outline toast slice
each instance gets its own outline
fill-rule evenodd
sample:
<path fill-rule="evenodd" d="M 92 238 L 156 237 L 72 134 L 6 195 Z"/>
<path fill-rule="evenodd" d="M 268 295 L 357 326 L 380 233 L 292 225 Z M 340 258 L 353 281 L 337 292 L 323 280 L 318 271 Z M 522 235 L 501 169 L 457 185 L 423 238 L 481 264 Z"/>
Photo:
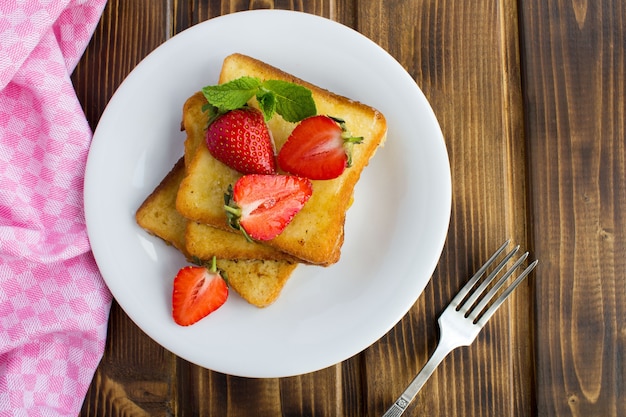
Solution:
<path fill-rule="evenodd" d="M 343 231 L 346 213 L 350 205 L 355 185 L 359 179 L 362 171 L 386 137 L 387 126 L 384 116 L 376 109 L 330 92 L 306 82 L 258 60 L 241 54 L 232 54 L 224 60 L 219 82 L 224 83 L 245 75 L 257 77 L 263 80 L 274 79 L 283 80 L 302 85 L 310 89 L 319 114 L 326 114 L 344 119 L 353 136 L 363 136 L 363 142 L 353 148 L 352 166 L 336 179 L 313 182 L 313 194 L 305 206 L 278 237 L 263 243 L 308 263 L 327 266 L 339 261 L 344 236 Z M 193 156 L 188 155 L 187 175 L 182 182 L 177 196 L 176 205 L 179 212 L 192 221 L 230 231 L 223 207 L 223 196 L 229 184 L 234 184 L 241 175 L 212 157 L 203 141 L 206 116 L 202 117 L 203 97 L 196 95 L 195 99 L 185 105 L 185 120 L 189 143 L 196 144 Z M 279 116 L 275 116 L 268 123 L 278 150 L 296 125 L 285 121 Z M 256 102 L 253 98 L 248 104 L 256 106 Z"/>
<path fill-rule="evenodd" d="M 136 220 L 139 225 L 150 233 L 162 239 L 182 252 L 189 261 L 208 261 L 212 255 L 201 258 L 190 255 L 186 249 L 185 237 L 188 220 L 175 210 L 175 203 L 179 186 L 185 175 L 184 161 L 182 157 L 163 180 L 147 198 L 136 212 Z M 282 289 L 298 264 L 294 262 L 263 260 L 240 260 L 218 259 L 217 267 L 226 273 L 230 287 L 249 303 L 258 307 L 264 307 L 269 305 L 277 299 Z M 215 229 L 215 241 L 227 248 L 241 237 L 236 234 Z"/>
<path fill-rule="evenodd" d="M 227 237 L 228 245 L 224 245 L 222 241 L 224 230 L 215 228 L 209 225 L 189 220 L 186 227 L 185 238 L 186 250 L 190 256 L 202 259 L 208 259 L 214 255 L 224 259 L 251 260 L 276 260 L 294 262 L 298 262 L 297 258 L 263 244 L 248 241 L 243 235 L 232 233 L 236 236 Z M 204 144 L 205 130 L 208 120 L 207 113 L 202 111 L 202 106 L 207 103 L 202 93 L 198 92 L 186 100 L 183 107 L 182 129 L 188 133 L 184 145 L 184 153 L 185 167 L 189 166 L 195 154 L 196 150 L 200 144 Z"/>

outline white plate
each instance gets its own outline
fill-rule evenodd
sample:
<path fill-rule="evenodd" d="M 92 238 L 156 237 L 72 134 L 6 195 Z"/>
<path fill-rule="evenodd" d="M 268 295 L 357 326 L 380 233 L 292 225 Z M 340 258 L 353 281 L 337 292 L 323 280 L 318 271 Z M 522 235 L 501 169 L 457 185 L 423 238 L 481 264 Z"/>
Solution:
<path fill-rule="evenodd" d="M 85 183 L 85 205 L 87 225 L 93 252 L 107 285 L 122 308 L 141 329 L 168 350 L 193 363 L 223 373 L 251 377 L 283 377 L 315 371 L 345 360 L 376 342 L 403 317 L 422 292 L 436 266 L 446 237 L 451 207 L 451 185 L 449 163 L 441 131 L 430 106 L 412 78 L 386 51 L 355 31 L 330 20 L 303 13 L 274 10 L 258 10 L 227 15 L 201 23 L 173 37 L 150 54 L 128 76 L 108 104 L 95 133 L 88 160 Z M 348 213 L 341 262 L 328 268 L 299 266 L 278 299 L 272 306 L 258 310 L 233 293 L 224 307 L 191 327 L 178 327 L 171 318 L 172 278 L 185 261 L 180 254 L 138 227 L 133 219 L 135 211 L 182 154 L 184 134 L 179 131 L 182 103 L 203 86 L 216 83 L 223 58 L 236 51 L 253 56 L 322 87 L 377 107 L 388 121 L 388 141 L 365 170 L 355 192 L 355 202 Z"/>

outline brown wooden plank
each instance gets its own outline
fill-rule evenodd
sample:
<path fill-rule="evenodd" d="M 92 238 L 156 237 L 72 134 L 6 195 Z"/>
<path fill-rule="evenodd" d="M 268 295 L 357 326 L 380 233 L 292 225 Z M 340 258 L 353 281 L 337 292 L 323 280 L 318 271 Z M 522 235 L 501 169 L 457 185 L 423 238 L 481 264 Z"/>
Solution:
<path fill-rule="evenodd" d="M 368 351 L 366 361 L 368 413 L 375 416 L 384 411 L 423 365 L 434 348 L 438 337 L 436 318 L 463 283 L 505 238 L 511 237 L 518 243 L 528 246 L 527 237 L 526 177 L 517 24 L 516 2 L 450 2 L 427 1 L 395 4 L 379 0 L 360 8 L 358 29 L 384 47 L 408 69 L 431 103 L 442 127 L 450 157 L 453 185 L 453 207 L 448 241 L 437 271 L 425 292 L 401 323 Z M 532 415 L 532 333 L 528 303 L 531 299 L 528 285 L 516 292 L 513 299 L 495 316 L 471 347 L 459 349 L 447 358 L 424 388 L 411 410 L 415 415 L 476 416 L 511 415 Z"/>
<path fill-rule="evenodd" d="M 72 75 L 72 80 L 79 99 L 82 104 L 91 127 L 95 128 L 106 105 L 123 80 L 141 60 L 167 38 L 167 17 L 168 10 L 163 2 L 154 2 L 147 0 L 129 2 L 118 0 L 108 2 L 90 43 Z"/>
<path fill-rule="evenodd" d="M 254 0 L 250 1 L 234 0 L 187 0 L 175 0 L 174 14 L 176 27 L 175 32 L 211 18 L 236 12 L 261 9 L 280 9 L 304 12 L 326 17 L 344 22 L 344 17 L 349 17 L 348 23 L 352 21 L 353 15 L 353 1 L 323 0 L 300 1 L 284 0 Z"/>
<path fill-rule="evenodd" d="M 522 12 L 524 79 L 528 137 L 530 142 L 535 251 L 543 262 L 537 273 L 537 341 L 537 406 L 543 416 L 626 416 L 626 401 L 624 386 L 626 342 L 624 327 L 626 288 L 626 226 L 624 211 L 626 206 L 625 91 L 624 75 L 626 71 L 625 42 L 626 9 L 622 1 L 589 1 L 525 0 L 520 3 Z"/>
<path fill-rule="evenodd" d="M 192 365 L 179 358 L 176 374 L 178 388 L 173 400 L 176 404 L 176 416 L 205 416 L 242 416 L 252 414 L 260 416 L 271 416 L 280 415 L 281 405 L 278 379 L 254 379 L 237 377 L 223 374 Z"/>

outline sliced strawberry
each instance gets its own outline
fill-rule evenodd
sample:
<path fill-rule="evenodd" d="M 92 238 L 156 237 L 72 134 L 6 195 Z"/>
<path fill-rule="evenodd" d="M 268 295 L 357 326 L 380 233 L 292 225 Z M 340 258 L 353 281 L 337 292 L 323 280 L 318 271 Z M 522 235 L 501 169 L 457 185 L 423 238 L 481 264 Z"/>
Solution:
<path fill-rule="evenodd" d="M 249 238 L 263 241 L 272 239 L 280 234 L 302 208 L 312 194 L 312 184 L 308 179 L 294 176 L 276 175 L 245 175 L 238 180 L 226 196 L 227 203 L 225 207 L 230 225 L 235 228 L 240 230 Z"/>
<path fill-rule="evenodd" d="M 228 287 L 226 282 L 215 268 L 215 259 L 211 271 L 205 267 L 195 266 L 188 266 L 181 269 L 175 277 L 173 285 L 172 308 L 172 314 L 176 323 L 183 326 L 187 326 L 195 323 L 223 305 L 227 299 L 228 295 Z"/>
<path fill-rule="evenodd" d="M 211 154 L 217 159 L 232 168 L 244 174 L 256 173 L 261 174 L 271 174 L 276 172 L 275 153 L 272 138 L 262 113 L 256 109 L 248 107 L 229 111 L 217 117 L 209 124 L 206 134 L 206 144 Z"/>
<path fill-rule="evenodd" d="M 351 166 L 351 148 L 353 144 L 362 142 L 363 137 L 352 137 L 346 128 L 344 120 L 321 115 L 306 118 L 296 126 L 278 154 L 278 164 L 283 170 L 292 174 L 316 180 L 323 180 L 335 178 L 342 174 L 346 167 Z"/>

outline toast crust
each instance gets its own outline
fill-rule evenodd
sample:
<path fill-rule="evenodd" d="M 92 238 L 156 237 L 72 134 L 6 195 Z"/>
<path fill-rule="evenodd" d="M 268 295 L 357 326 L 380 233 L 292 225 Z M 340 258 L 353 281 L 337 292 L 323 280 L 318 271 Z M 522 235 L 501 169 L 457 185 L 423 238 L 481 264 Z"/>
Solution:
<path fill-rule="evenodd" d="M 197 257 L 201 259 L 208 259 L 215 255 L 221 259 L 238 260 L 272 260 L 292 262 L 299 262 L 297 258 L 268 246 L 253 242 L 248 241 L 242 234 L 216 228 L 212 226 L 188 220 L 185 231 L 185 250 L 193 257 Z M 229 244 L 224 244 L 226 240 Z"/>
<path fill-rule="evenodd" d="M 192 259 L 186 250 L 185 237 L 185 233 L 188 220 L 175 210 L 172 210 L 175 206 L 176 197 L 180 183 L 185 175 L 184 162 L 181 157 L 173 167 L 152 192 L 143 202 L 136 212 L 135 217 L 137 224 L 152 235 L 160 238 L 180 251 L 188 259 Z"/>
<path fill-rule="evenodd" d="M 242 76 L 255 76 L 262 80 L 279 79 L 302 85 L 310 89 L 319 114 L 326 114 L 342 118 L 354 136 L 364 136 L 363 142 L 353 148 L 352 166 L 336 179 L 313 182 L 313 194 L 307 203 L 280 235 L 264 244 L 286 253 L 305 262 L 326 266 L 336 263 L 340 257 L 346 212 L 350 205 L 354 187 L 360 177 L 362 171 L 386 137 L 387 126 L 384 116 L 373 108 L 320 88 L 253 58 L 239 54 L 233 54 L 224 60 L 219 82 L 224 83 Z M 176 210 L 195 222 L 230 231 L 223 208 L 223 195 L 229 184 L 234 184 L 241 175 L 212 157 L 203 140 L 207 117 L 201 113 L 201 107 L 206 102 L 202 96 L 195 93 L 184 106 L 184 122 L 188 137 L 187 174 L 181 184 L 176 201 Z M 278 150 L 296 125 L 285 121 L 279 116 L 275 116 L 268 123 Z M 253 98 L 249 104 L 256 107 L 256 102 Z"/>

